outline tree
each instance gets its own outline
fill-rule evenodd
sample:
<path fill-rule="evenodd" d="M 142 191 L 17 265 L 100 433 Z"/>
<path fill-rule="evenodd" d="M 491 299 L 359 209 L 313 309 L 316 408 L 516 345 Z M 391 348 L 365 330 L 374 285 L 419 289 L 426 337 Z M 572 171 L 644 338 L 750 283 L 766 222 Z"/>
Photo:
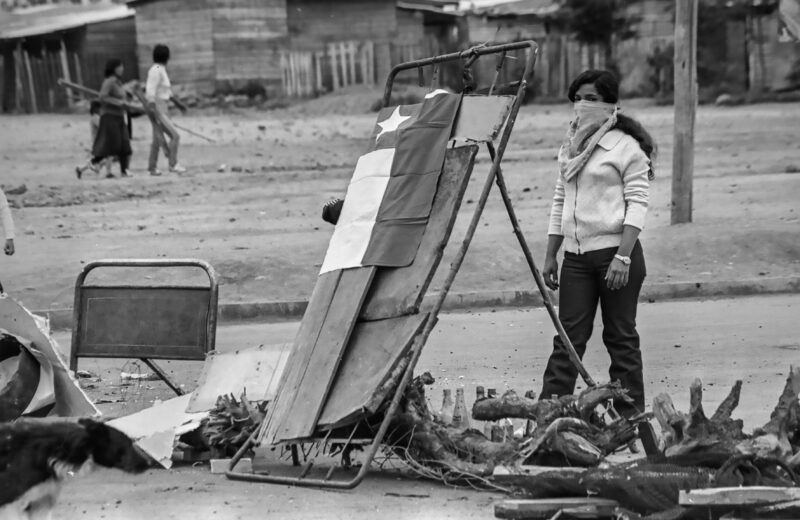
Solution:
<path fill-rule="evenodd" d="M 603 50 L 607 68 L 616 72 L 616 67 L 614 62 L 613 45 L 614 40 L 625 40 L 636 36 L 635 26 L 641 18 L 629 12 L 628 7 L 634 2 L 622 0 L 564 0 L 555 18 L 565 29 L 574 35 L 575 39 L 582 43 L 599 45 Z"/>

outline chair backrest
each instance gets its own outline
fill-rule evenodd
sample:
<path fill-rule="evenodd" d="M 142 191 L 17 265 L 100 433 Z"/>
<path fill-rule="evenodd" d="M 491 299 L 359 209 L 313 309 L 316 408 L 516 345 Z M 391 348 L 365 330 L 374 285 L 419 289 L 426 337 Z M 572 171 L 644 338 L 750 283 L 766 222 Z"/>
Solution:
<path fill-rule="evenodd" d="M 70 359 L 70 370 L 76 370 L 78 357 L 137 358 L 188 360 L 204 360 L 209 351 L 214 350 L 217 317 L 218 295 L 217 275 L 211 265 L 201 260 L 101 260 L 86 265 L 76 281 L 73 317 L 72 345 Z M 97 268 L 140 267 L 144 273 L 154 268 L 173 267 L 193 267 L 203 269 L 209 278 L 209 286 L 89 285 L 84 284 L 88 275 Z"/>

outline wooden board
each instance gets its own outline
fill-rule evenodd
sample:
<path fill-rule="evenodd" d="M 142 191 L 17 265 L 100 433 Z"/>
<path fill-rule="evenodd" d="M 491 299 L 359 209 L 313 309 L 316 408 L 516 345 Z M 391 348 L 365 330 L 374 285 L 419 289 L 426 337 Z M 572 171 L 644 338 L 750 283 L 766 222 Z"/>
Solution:
<path fill-rule="evenodd" d="M 728 487 L 680 491 L 679 498 L 679 505 L 684 506 L 736 506 L 777 504 L 800 499 L 800 488 L 755 486 L 751 487 Z"/>
<path fill-rule="evenodd" d="M 307 438 L 312 435 L 330 389 L 363 303 L 376 271 L 375 266 L 343 270 L 327 309 L 319 314 L 325 315 L 321 325 L 307 328 L 311 335 L 304 337 L 299 334 L 293 347 L 308 354 L 301 357 L 307 361 L 296 368 L 292 386 L 281 386 L 279 390 L 280 400 L 292 403 L 288 408 L 282 408 L 281 416 L 273 416 L 270 422 L 276 422 L 271 443 Z M 303 323 L 309 315 L 309 321 L 317 321 L 318 317 L 306 311 Z"/>
<path fill-rule="evenodd" d="M 218 396 L 232 394 L 238 399 L 244 390 L 250 401 L 273 401 L 291 349 L 291 344 L 259 346 L 258 347 L 230 352 L 209 354 L 201 372 L 197 388 L 193 393 L 186 411 L 190 413 L 212 410 L 215 406 Z"/>
<path fill-rule="evenodd" d="M 427 313 L 382 320 L 358 323 L 348 344 L 337 375 L 317 425 L 318 430 L 345 426 L 354 422 L 362 413 L 372 413 L 376 411 L 371 401 L 376 392 L 388 378 L 401 359 L 407 355 L 415 338 L 424 325 L 428 317 Z"/>
<path fill-rule="evenodd" d="M 560 512 L 567 518 L 583 518 L 590 519 L 614 517 L 619 504 L 614 500 L 586 497 L 576 498 L 536 499 L 527 499 L 505 500 L 495 503 L 495 517 L 506 519 L 550 519 Z"/>
<path fill-rule="evenodd" d="M 410 266 L 399 268 L 385 268 L 379 269 L 360 315 L 361 320 L 378 320 L 416 313 L 439 264 L 448 241 L 473 168 L 475 156 L 478 149 L 477 144 L 447 150 L 435 197 L 433 201 L 429 220 L 414 261 Z"/>
<path fill-rule="evenodd" d="M 506 121 L 510 112 L 515 96 L 496 96 L 471 95 L 463 97 L 462 104 L 454 128 L 453 135 L 458 139 L 465 139 L 482 142 L 495 140 Z"/>
<path fill-rule="evenodd" d="M 286 368 L 281 376 L 276 398 L 269 408 L 267 417 L 260 432 L 259 440 L 272 443 L 277 431 L 277 427 L 286 414 L 290 413 L 296 391 L 300 381 L 302 372 L 308 364 L 341 276 L 342 271 L 333 271 L 319 276 L 304 314 L 287 361 Z"/>

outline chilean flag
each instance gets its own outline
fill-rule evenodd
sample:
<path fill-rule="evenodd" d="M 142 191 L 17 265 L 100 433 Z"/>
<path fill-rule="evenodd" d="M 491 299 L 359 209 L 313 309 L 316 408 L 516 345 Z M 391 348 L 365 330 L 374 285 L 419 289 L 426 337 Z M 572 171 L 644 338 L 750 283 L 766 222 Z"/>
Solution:
<path fill-rule="evenodd" d="M 438 90 L 427 95 L 420 105 L 389 107 L 380 111 L 367 153 L 360 157 L 349 185 L 340 216 L 332 237 L 320 273 L 364 266 L 402 267 L 410 265 L 414 259 L 427 223 L 446 151 L 462 96 Z"/>

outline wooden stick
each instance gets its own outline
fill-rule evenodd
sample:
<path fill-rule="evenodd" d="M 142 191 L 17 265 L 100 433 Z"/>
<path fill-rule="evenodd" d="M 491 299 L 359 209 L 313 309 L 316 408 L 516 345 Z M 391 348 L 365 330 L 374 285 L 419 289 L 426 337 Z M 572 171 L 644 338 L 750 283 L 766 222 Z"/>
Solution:
<path fill-rule="evenodd" d="M 676 0 L 676 12 L 674 58 L 674 134 L 671 225 L 692 222 L 692 192 L 694 157 L 694 131 L 697 100 L 697 64 L 696 60 L 697 46 L 698 0 Z"/>
<path fill-rule="evenodd" d="M 201 138 L 210 142 L 214 143 L 217 141 L 214 139 L 206 136 L 190 129 L 182 126 L 178 124 L 173 121 L 172 124 L 177 128 L 186 132 L 190 134 Z"/>

